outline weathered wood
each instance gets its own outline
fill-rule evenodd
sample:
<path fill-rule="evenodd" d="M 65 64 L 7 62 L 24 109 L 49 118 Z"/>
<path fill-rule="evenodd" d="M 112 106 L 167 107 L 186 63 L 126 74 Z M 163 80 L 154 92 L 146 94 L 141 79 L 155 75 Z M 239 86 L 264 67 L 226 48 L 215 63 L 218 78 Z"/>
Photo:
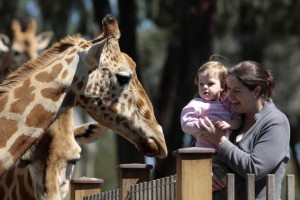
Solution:
<path fill-rule="evenodd" d="M 72 179 L 70 182 L 71 190 L 70 199 L 73 200 L 81 200 L 86 196 L 99 193 L 101 192 L 101 184 L 104 182 L 103 179 L 92 178 L 86 177 L 82 177 L 77 179 Z"/>
<path fill-rule="evenodd" d="M 290 175 L 290 174 L 286 176 L 286 200 L 295 200 L 295 179 L 294 175 Z"/>
<path fill-rule="evenodd" d="M 235 181 L 235 175 L 231 173 L 229 173 L 226 175 L 227 179 L 226 178 L 227 186 L 227 200 L 235 200 L 235 187 L 234 189 Z"/>
<path fill-rule="evenodd" d="M 273 174 L 267 174 L 267 200 L 275 200 L 275 175 Z"/>
<path fill-rule="evenodd" d="M 247 174 L 247 180 L 246 184 L 247 190 L 247 200 L 254 200 L 255 198 L 255 178 L 254 174 Z"/>
<path fill-rule="evenodd" d="M 176 189 L 176 200 L 195 200 L 195 197 L 200 197 L 204 200 L 212 200 L 212 155 L 215 151 L 214 149 L 204 148 L 191 147 L 189 148 L 180 149 L 174 152 L 176 156 L 176 172 L 177 176 Z"/>
<path fill-rule="evenodd" d="M 119 170 L 120 178 L 120 193 L 121 197 L 120 200 L 125 200 L 128 194 L 128 192 L 130 188 L 130 186 L 135 184 L 147 181 L 149 181 L 150 177 L 150 170 L 154 167 L 151 165 L 135 163 L 133 164 L 122 164 L 118 166 Z"/>

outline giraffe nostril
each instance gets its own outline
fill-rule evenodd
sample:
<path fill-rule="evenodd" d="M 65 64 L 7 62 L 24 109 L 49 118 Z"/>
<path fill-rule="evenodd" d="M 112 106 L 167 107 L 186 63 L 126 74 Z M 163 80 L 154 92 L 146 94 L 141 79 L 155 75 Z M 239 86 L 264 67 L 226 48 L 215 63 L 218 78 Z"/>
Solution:
<path fill-rule="evenodd" d="M 139 146 L 141 153 L 142 153 L 146 155 L 151 157 L 156 156 L 159 154 L 159 148 L 155 141 L 151 138 L 141 138 L 140 141 L 140 146 Z"/>

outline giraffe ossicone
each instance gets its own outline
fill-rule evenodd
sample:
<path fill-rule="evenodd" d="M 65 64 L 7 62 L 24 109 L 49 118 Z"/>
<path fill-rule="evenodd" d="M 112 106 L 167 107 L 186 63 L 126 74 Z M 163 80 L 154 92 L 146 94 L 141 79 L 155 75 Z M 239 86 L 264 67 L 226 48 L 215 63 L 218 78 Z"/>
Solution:
<path fill-rule="evenodd" d="M 103 33 L 93 41 L 88 41 L 79 36 L 69 37 L 56 44 L 35 60 L 28 62 L 9 76 L 7 80 L 0 86 L 0 123 L 2 140 L 0 142 L 0 176 L 12 166 L 38 139 L 60 115 L 75 106 L 80 106 L 99 123 L 113 130 L 127 139 L 136 146 L 138 150 L 147 155 L 162 158 L 166 157 L 167 150 L 161 126 L 157 123 L 150 100 L 137 78 L 134 61 L 127 55 L 121 52 L 118 42 L 120 33 L 117 22 L 114 18 L 108 16 L 103 19 Z"/>

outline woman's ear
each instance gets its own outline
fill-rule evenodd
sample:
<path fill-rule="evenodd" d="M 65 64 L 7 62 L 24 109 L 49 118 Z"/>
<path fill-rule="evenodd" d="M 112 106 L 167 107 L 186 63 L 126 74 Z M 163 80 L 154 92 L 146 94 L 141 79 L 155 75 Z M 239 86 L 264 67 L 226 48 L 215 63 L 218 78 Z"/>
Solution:
<path fill-rule="evenodd" d="M 255 98 L 259 97 L 261 94 L 261 86 L 256 86 L 256 89 L 255 87 L 254 92 Z"/>

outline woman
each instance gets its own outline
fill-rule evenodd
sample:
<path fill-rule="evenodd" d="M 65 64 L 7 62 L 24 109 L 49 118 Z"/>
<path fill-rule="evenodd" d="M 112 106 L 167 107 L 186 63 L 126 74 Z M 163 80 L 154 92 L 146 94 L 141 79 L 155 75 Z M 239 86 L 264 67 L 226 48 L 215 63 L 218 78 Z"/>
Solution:
<path fill-rule="evenodd" d="M 281 188 L 281 184 L 289 157 L 290 126 L 288 120 L 284 114 L 276 108 L 271 98 L 272 97 L 275 84 L 271 71 L 265 69 L 258 63 L 251 61 L 244 61 L 229 69 L 227 82 L 229 99 L 234 105 L 234 110 L 238 113 L 242 114 L 243 124 L 241 128 L 233 133 L 228 140 L 222 131 L 217 130 L 209 119 L 199 120 L 199 125 L 203 132 L 202 136 L 213 144 L 219 146 L 219 150 L 216 154 L 216 158 L 225 163 L 232 171 L 235 175 L 235 182 L 236 200 L 246 199 L 246 175 L 251 173 L 255 175 L 255 199 L 266 199 L 266 174 L 275 174 L 275 183 L 276 199 L 280 199 Z M 214 193 L 214 199 L 226 199 L 226 191 L 223 189 Z M 214 185 L 215 188 L 219 186 Z"/>

